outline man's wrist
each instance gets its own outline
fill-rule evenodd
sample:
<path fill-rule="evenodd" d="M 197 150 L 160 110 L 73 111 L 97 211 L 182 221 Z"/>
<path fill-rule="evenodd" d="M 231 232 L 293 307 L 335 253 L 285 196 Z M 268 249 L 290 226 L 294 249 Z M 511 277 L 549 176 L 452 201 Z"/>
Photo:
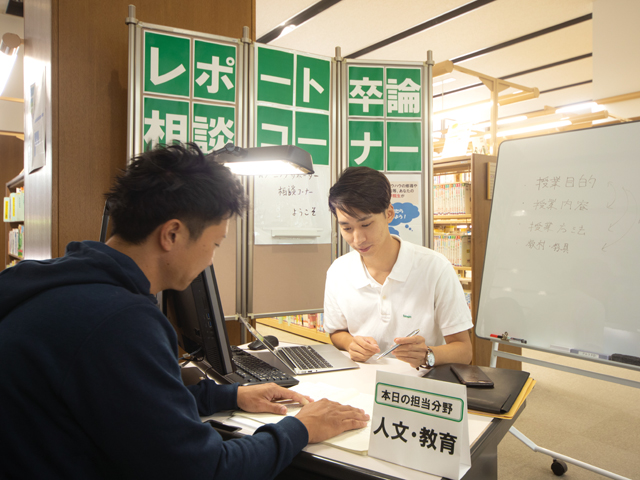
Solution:
<path fill-rule="evenodd" d="M 434 367 L 435 365 L 435 356 L 433 351 L 430 346 L 425 347 L 427 348 L 423 362 L 424 363 L 419 366 L 422 368 L 428 369 Z"/>

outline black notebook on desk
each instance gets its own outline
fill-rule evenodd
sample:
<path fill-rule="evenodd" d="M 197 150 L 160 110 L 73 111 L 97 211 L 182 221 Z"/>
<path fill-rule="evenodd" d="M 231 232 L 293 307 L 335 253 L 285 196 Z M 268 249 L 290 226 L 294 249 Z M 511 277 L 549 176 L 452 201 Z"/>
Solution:
<path fill-rule="evenodd" d="M 498 368 L 484 367 L 479 367 L 494 383 L 494 388 L 481 388 L 467 387 L 467 399 L 469 409 L 495 414 L 502 414 L 506 413 L 510 410 L 529 377 L 529 372 Z M 451 364 L 444 364 L 431 369 L 422 377 L 454 383 L 461 383 L 451 369 Z"/>

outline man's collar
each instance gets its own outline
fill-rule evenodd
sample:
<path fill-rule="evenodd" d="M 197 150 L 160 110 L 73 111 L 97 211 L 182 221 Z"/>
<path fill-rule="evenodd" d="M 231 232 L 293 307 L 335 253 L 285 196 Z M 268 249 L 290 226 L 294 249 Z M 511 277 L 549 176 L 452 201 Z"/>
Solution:
<path fill-rule="evenodd" d="M 400 247 L 396 261 L 389 275 L 390 278 L 396 281 L 405 282 L 409 275 L 413 261 L 413 252 L 409 245 L 401 240 L 400 236 L 390 235 L 400 242 Z M 355 288 L 362 288 L 371 284 L 371 282 L 367 274 L 365 266 L 361 256 L 357 253 L 349 258 L 351 264 L 348 270 L 350 273 L 350 279 Z"/>

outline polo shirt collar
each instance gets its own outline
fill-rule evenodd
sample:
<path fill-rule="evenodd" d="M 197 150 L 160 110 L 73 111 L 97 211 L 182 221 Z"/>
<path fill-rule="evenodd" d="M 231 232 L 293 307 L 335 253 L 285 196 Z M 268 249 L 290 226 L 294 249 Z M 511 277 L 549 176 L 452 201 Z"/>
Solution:
<path fill-rule="evenodd" d="M 390 235 L 400 242 L 400 248 L 396 262 L 389 275 L 389 278 L 401 282 L 405 282 L 409 275 L 413 261 L 413 251 L 408 243 L 403 242 L 401 238 L 395 235 Z M 347 270 L 351 272 L 351 280 L 355 288 L 362 288 L 371 284 L 371 282 L 365 269 L 366 268 L 358 252 L 353 251 L 354 254 L 351 259 L 353 263 L 351 268 Z"/>

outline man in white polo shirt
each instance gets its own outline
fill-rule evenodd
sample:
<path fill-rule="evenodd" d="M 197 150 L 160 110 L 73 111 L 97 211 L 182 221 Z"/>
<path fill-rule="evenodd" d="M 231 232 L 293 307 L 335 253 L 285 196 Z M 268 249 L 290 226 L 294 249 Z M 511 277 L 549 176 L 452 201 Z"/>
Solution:
<path fill-rule="evenodd" d="M 385 175 L 368 167 L 349 167 L 330 190 L 329 199 L 330 209 L 337 219 L 342 236 L 354 251 L 337 258 L 327 272 L 324 303 L 324 323 L 334 345 L 348 352 L 353 360 L 363 362 L 397 343 L 402 345 L 392 352 L 395 357 L 417 368 L 449 363 L 471 363 L 472 348 L 468 330 L 473 326 L 461 285 L 449 261 L 442 255 L 430 249 L 410 243 L 390 234 L 388 225 L 394 218 L 394 209 L 391 203 L 391 186 Z M 415 328 L 420 330 L 418 335 L 407 337 Z"/>

